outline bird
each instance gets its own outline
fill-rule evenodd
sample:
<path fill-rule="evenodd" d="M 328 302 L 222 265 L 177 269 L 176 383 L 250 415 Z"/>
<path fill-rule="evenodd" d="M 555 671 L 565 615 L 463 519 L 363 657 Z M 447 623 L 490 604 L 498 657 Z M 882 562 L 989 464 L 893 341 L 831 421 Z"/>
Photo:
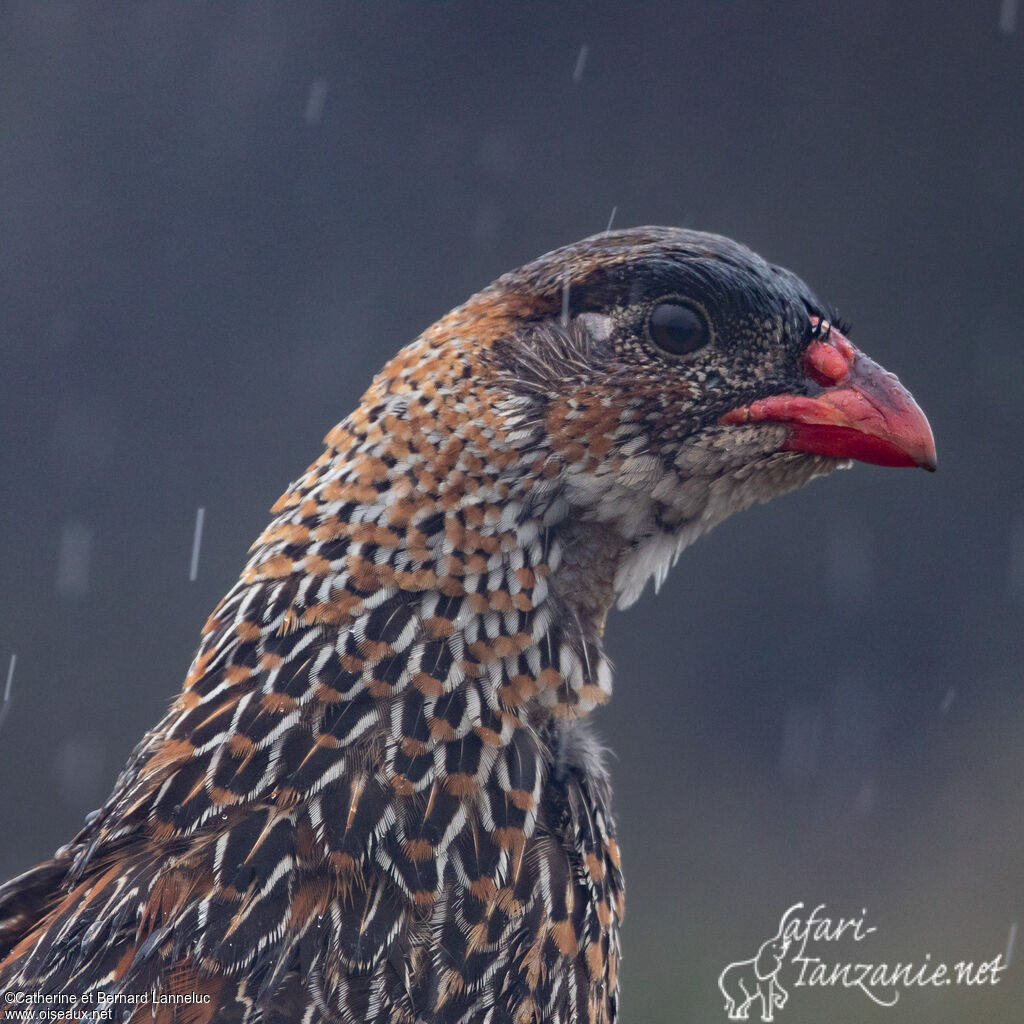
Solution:
<path fill-rule="evenodd" d="M 720 235 L 657 225 L 602 233 L 556 250 L 500 277 L 404 346 L 373 380 L 357 408 L 326 435 L 324 451 L 276 502 L 238 580 L 209 616 L 179 697 L 133 751 L 108 800 L 55 856 L 0 888 L 0 990 L 38 994 L 22 1011 L 70 1004 L 82 1019 L 165 1024 L 617 1024 L 624 884 L 605 753 L 589 715 L 611 697 L 612 672 L 603 637 L 609 611 L 633 604 L 650 581 L 659 584 L 685 547 L 727 516 L 857 462 L 935 470 L 935 444 L 926 416 L 902 384 L 849 341 L 850 328 L 795 275 Z"/>

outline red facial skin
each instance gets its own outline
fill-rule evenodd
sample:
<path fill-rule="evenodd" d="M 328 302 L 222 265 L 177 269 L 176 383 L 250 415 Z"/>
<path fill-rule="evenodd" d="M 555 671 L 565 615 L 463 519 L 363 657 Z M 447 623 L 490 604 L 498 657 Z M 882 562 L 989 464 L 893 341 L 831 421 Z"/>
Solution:
<path fill-rule="evenodd" d="M 933 433 L 922 410 L 896 377 L 865 356 L 836 329 L 825 323 L 804 354 L 804 367 L 809 378 L 823 389 L 816 395 L 787 394 L 771 396 L 731 410 L 720 419 L 722 423 L 736 424 L 757 421 L 782 422 L 791 428 L 782 450 L 803 451 L 840 459 L 852 459 L 883 466 L 920 467 L 934 472 L 937 464 Z"/>

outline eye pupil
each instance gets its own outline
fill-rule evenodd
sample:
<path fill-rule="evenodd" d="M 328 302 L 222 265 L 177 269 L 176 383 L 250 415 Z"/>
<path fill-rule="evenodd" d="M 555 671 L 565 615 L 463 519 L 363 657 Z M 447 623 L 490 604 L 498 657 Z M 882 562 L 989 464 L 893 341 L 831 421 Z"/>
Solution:
<path fill-rule="evenodd" d="M 662 302 L 652 311 L 649 323 L 651 339 L 659 348 L 673 355 L 682 355 L 694 352 L 708 343 L 710 336 L 709 328 L 706 320 L 702 315 L 690 306 L 674 302 Z"/>

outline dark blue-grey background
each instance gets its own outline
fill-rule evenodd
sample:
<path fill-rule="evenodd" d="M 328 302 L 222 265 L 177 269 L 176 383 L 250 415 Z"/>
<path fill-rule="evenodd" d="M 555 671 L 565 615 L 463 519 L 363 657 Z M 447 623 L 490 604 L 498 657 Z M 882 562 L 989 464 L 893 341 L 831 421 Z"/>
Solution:
<path fill-rule="evenodd" d="M 12 707 L 0 737 L 0 876 L 47 856 L 106 795 L 128 751 L 177 691 L 205 616 L 232 581 L 278 493 L 319 453 L 322 434 L 351 408 L 385 357 L 498 273 L 608 224 L 673 223 L 728 233 L 799 273 L 854 321 L 854 340 L 904 380 L 930 415 L 942 465 L 937 476 L 861 466 L 728 522 L 686 554 L 667 585 L 609 623 L 617 693 L 597 721 L 611 748 L 629 889 L 622 985 L 626 1024 L 724 1021 L 715 980 L 727 962 L 751 956 L 791 902 L 826 903 L 833 916 L 866 913 L 878 931 L 863 943 L 818 947 L 827 960 L 985 960 L 1005 949 L 1024 902 L 1022 795 L 1024 539 L 1021 426 L 1024 217 L 1024 26 L 1013 1 L 821 3 L 4 4 L 0 10 L 0 516 L 0 686 L 16 652 Z M 852 991 L 794 989 L 779 1021 L 1017 1021 L 1024 992 L 1024 955 L 991 988 L 909 991 L 889 1010 Z M 207 509 L 198 581 L 187 580 L 197 506 Z"/>

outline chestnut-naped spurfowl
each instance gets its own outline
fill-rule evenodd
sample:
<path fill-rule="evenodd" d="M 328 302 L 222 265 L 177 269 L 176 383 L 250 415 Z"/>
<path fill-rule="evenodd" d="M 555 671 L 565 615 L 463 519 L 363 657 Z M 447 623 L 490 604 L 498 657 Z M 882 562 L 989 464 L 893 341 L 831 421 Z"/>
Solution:
<path fill-rule="evenodd" d="M 325 452 L 279 498 L 241 576 L 209 617 L 180 697 L 132 754 L 108 801 L 55 857 L 0 888 L 0 988 L 18 994 L 0 1016 L 69 1008 L 86 1019 L 141 1023 L 610 1024 L 617 1021 L 623 882 L 605 762 L 587 716 L 611 696 L 612 677 L 602 640 L 608 610 L 635 602 L 649 579 L 660 581 L 685 546 L 729 515 L 856 461 L 935 469 L 935 448 L 926 419 L 906 389 L 847 340 L 845 329 L 799 278 L 722 236 L 651 226 L 606 233 L 554 251 L 501 278 L 438 321 L 387 363 L 354 411 L 327 435 Z"/>

